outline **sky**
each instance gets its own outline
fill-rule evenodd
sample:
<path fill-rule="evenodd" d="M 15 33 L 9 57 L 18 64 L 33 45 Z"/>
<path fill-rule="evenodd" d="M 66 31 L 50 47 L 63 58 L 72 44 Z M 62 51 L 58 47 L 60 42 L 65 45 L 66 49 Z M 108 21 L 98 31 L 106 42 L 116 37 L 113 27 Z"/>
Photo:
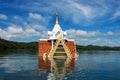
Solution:
<path fill-rule="evenodd" d="M 55 24 L 56 15 L 55 17 L 56 10 L 58 11 L 59 15 L 59 23 L 62 29 L 68 33 L 67 38 L 75 40 L 76 44 L 83 45 L 90 45 L 109 46 L 120 46 L 120 0 L 0 0 L 0 38 L 13 41 L 24 42 L 39 41 L 39 39 L 46 39 L 48 38 L 47 31 L 52 31 L 53 28 Z"/>

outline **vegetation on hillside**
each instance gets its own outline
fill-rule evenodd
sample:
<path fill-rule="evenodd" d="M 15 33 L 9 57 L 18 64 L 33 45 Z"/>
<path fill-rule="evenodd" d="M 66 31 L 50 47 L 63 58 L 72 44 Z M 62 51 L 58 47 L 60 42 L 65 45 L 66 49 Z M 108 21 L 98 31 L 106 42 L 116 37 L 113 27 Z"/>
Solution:
<path fill-rule="evenodd" d="M 115 47 L 103 46 L 96 46 L 90 45 L 86 46 L 76 45 L 77 49 L 77 51 L 84 50 L 120 50 L 120 47 Z"/>
<path fill-rule="evenodd" d="M 14 49 L 30 49 L 37 50 L 38 48 L 38 42 L 31 42 L 27 43 L 23 42 L 25 43 L 21 42 L 15 42 L 2 39 L 0 39 L 0 50 Z M 96 46 L 90 45 L 86 46 L 76 45 L 77 49 L 77 51 L 86 50 L 120 50 L 120 47 L 115 47 L 101 46 Z"/>
<path fill-rule="evenodd" d="M 38 49 L 38 42 L 31 42 L 27 43 L 19 42 L 8 41 L 3 39 L 0 39 L 0 49 L 4 49 L 2 50 L 7 49 Z"/>

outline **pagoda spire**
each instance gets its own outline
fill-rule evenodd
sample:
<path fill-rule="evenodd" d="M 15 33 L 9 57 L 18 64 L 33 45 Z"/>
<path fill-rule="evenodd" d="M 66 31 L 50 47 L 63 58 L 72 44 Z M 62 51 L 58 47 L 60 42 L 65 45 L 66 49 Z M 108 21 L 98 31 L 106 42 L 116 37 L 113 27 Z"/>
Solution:
<path fill-rule="evenodd" d="M 56 24 L 59 24 L 58 17 L 58 11 L 56 11 Z"/>

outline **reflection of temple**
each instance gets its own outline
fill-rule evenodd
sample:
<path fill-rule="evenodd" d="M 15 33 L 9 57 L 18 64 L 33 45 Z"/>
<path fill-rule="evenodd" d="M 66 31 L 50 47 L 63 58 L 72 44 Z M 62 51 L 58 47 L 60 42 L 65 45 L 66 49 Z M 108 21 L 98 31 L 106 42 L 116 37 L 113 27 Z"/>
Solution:
<path fill-rule="evenodd" d="M 58 19 L 58 12 L 56 12 L 56 23 L 52 31 L 48 31 L 49 39 L 40 39 L 39 42 L 39 54 L 37 55 L 44 57 L 53 57 L 55 58 L 58 57 L 56 58 L 60 57 L 58 58 L 64 57 L 75 58 L 77 56 L 76 53 L 76 47 L 73 39 L 68 39 L 66 38 L 67 34 L 67 33 L 62 30 L 59 24 Z"/>
<path fill-rule="evenodd" d="M 47 78 L 50 80 L 57 80 L 55 79 L 59 80 L 63 80 L 62 79 L 65 75 L 67 73 L 73 72 L 75 65 L 75 59 L 65 58 L 67 59 L 63 58 L 65 59 L 53 58 L 47 59 L 46 57 L 46 61 L 45 59 L 44 61 L 42 57 L 38 57 L 38 65 L 39 71 L 42 71 L 40 72 L 44 71 L 49 73 Z"/>

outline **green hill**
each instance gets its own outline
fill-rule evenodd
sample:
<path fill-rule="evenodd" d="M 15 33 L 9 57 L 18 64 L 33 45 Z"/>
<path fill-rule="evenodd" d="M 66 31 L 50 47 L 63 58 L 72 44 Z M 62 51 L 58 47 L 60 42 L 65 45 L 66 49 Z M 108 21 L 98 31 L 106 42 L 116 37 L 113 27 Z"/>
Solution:
<path fill-rule="evenodd" d="M 120 47 L 115 47 L 103 46 L 96 46 L 90 45 L 86 46 L 76 45 L 77 49 L 77 51 L 86 50 L 120 50 Z"/>
<path fill-rule="evenodd" d="M 0 39 L 0 48 L 1 50 L 12 49 L 32 49 L 37 50 L 38 48 L 38 42 L 28 42 L 30 43 L 21 42 L 7 41 L 9 40 Z M 120 47 L 113 47 L 103 46 L 99 46 L 87 45 L 89 46 L 76 45 L 77 49 L 77 51 L 86 50 L 120 50 Z"/>
<path fill-rule="evenodd" d="M 27 43 L 19 42 L 10 41 L 2 39 L 0 39 L 0 49 L 37 49 L 38 47 L 38 42 L 31 42 Z"/>

